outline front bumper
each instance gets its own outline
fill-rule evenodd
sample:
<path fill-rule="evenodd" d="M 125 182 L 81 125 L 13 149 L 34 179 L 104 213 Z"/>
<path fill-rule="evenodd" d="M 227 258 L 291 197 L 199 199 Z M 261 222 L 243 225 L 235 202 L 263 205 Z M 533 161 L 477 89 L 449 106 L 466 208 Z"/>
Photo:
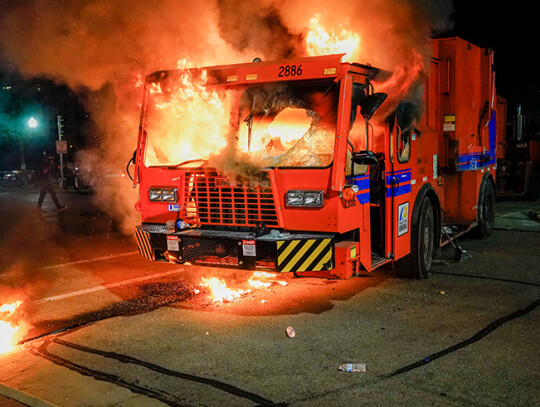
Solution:
<path fill-rule="evenodd" d="M 165 225 L 157 224 L 143 224 L 136 227 L 136 238 L 140 254 L 147 259 L 155 261 L 172 261 L 209 266 L 233 267 L 252 270 L 257 269 L 267 269 L 283 272 L 331 271 L 335 268 L 334 236 L 330 234 L 310 233 L 288 233 L 272 230 L 267 235 L 257 236 L 253 232 L 194 229 L 189 229 L 177 232 L 169 232 Z"/>

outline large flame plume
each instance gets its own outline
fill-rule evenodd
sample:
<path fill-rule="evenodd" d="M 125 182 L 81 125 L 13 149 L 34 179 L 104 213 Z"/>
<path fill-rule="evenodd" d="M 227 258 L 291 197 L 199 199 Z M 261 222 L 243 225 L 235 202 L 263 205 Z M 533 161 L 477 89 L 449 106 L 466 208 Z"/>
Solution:
<path fill-rule="evenodd" d="M 358 34 L 340 27 L 338 32 L 328 31 L 323 27 L 320 21 L 321 16 L 317 14 L 310 20 L 309 28 L 306 34 L 306 48 L 308 55 L 315 56 L 333 54 L 344 54 L 344 60 L 354 62 L 360 53 L 360 44 L 361 40 Z"/>
<path fill-rule="evenodd" d="M 226 146 L 226 136 L 229 124 L 229 100 L 226 93 L 219 93 L 206 87 L 207 81 L 207 72 L 203 69 L 197 77 L 193 77 L 193 73 L 182 66 L 180 76 L 175 80 L 180 83 L 172 89 L 162 89 L 159 83 L 151 83 L 149 97 L 153 99 L 148 108 L 155 110 L 148 114 L 149 122 L 147 130 L 149 134 L 147 152 L 145 157 L 146 165 L 166 164 L 175 165 L 184 161 L 207 157 L 212 153 L 220 150 Z"/>

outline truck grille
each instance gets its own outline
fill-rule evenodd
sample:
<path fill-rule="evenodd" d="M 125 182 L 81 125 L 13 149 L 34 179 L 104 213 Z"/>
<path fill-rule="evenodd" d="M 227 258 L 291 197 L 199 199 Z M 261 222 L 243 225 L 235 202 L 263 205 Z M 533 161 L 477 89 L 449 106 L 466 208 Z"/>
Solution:
<path fill-rule="evenodd" d="M 198 170 L 185 173 L 185 204 L 188 216 L 198 217 L 200 223 L 204 225 L 254 227 L 259 223 L 263 223 L 268 226 L 279 226 L 273 192 L 270 186 L 257 186 L 243 185 L 239 182 L 234 186 L 230 185 L 229 180 L 214 170 Z"/>

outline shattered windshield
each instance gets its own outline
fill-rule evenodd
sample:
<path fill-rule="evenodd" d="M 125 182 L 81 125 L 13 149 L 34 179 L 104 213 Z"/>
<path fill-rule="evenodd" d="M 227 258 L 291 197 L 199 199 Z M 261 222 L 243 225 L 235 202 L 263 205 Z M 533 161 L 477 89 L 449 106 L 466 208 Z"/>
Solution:
<path fill-rule="evenodd" d="M 338 85 L 325 83 L 313 85 L 275 84 L 249 88 L 243 93 L 240 104 L 240 114 L 241 122 L 238 134 L 238 144 L 239 148 L 262 162 L 268 167 L 324 167 L 331 164 L 333 157 L 334 141 L 337 116 L 337 101 Z"/>
<path fill-rule="evenodd" d="M 325 167 L 331 164 L 333 156 L 339 86 L 333 82 L 304 84 L 276 83 L 249 87 L 245 86 L 232 87 L 208 86 L 205 73 L 195 76 L 187 70 L 182 73 L 165 73 L 153 82 L 147 83 L 145 108 L 141 123 L 145 138 L 145 166 L 198 166 L 215 156 L 236 152 L 234 158 L 242 157 L 258 164 L 261 168 L 276 167 Z"/>

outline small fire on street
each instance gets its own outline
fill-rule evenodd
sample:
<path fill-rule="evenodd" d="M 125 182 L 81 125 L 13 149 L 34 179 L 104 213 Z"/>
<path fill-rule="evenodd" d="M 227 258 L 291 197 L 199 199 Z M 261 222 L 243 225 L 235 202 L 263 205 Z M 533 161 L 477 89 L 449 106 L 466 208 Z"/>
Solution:
<path fill-rule="evenodd" d="M 0 305 L 0 354 L 8 353 L 15 349 L 23 334 L 23 324 L 17 321 L 16 313 L 23 301 L 16 301 L 14 302 Z"/>
<path fill-rule="evenodd" d="M 201 290 L 196 292 L 197 293 L 202 292 L 207 293 L 210 300 L 215 303 L 224 303 L 233 302 L 257 290 L 266 289 L 275 285 L 286 286 L 288 282 L 276 279 L 276 275 L 268 272 L 255 271 L 242 288 L 230 288 L 225 280 L 216 277 L 206 278 L 202 277 L 200 285 Z"/>

